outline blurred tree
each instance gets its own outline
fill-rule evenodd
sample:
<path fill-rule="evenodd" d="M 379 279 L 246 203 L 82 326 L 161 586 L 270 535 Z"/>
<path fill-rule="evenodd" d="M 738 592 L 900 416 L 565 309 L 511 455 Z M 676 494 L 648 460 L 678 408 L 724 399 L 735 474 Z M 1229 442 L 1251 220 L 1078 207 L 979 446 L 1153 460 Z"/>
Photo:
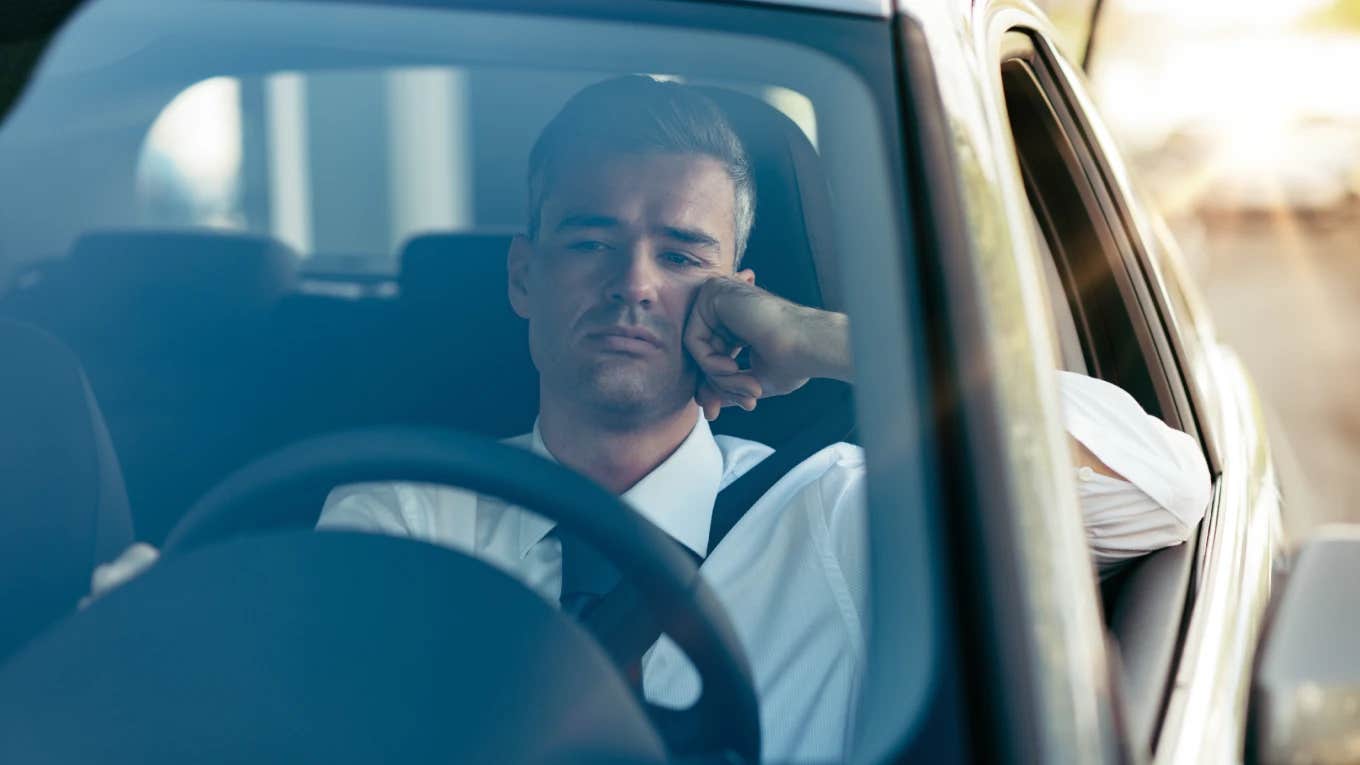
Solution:
<path fill-rule="evenodd" d="M 1308 26 L 1333 30 L 1360 31 L 1360 0 L 1333 0 L 1330 4 L 1317 11 L 1308 18 Z"/>

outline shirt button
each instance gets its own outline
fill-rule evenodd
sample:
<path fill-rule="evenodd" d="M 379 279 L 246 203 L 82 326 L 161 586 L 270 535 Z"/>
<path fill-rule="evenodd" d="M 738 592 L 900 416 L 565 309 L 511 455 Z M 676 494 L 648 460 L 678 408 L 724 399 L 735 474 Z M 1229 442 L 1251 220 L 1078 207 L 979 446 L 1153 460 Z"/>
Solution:
<path fill-rule="evenodd" d="M 1094 477 L 1095 473 L 1091 467 L 1087 466 L 1081 466 L 1078 471 L 1078 475 L 1081 480 L 1088 481 Z"/>

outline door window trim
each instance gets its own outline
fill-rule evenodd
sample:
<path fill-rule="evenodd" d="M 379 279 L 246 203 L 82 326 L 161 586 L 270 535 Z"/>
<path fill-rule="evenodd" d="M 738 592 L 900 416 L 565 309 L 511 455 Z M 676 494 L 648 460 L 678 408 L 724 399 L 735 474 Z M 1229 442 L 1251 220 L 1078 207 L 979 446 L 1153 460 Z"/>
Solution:
<path fill-rule="evenodd" d="M 1133 331 L 1156 392 L 1158 412 L 1168 424 L 1189 433 L 1202 443 L 1177 354 L 1173 351 L 1161 307 L 1155 299 L 1146 278 L 1147 270 L 1139 260 L 1146 255 L 1135 246 L 1103 173 L 1097 151 L 1091 144 L 1067 95 L 1068 89 L 1054 60 L 1055 54 L 1039 32 L 1018 26 L 1004 36 L 1000 60 L 1001 67 L 1021 65 L 1032 78 L 1038 94 L 1057 121 L 1057 128 L 1071 152 L 1070 159 L 1081 173 L 1077 180 L 1084 201 L 1100 218 L 1097 224 L 1106 256 L 1110 258 L 1109 269 L 1133 325 Z"/>
<path fill-rule="evenodd" d="M 1108 161 L 1099 142 L 1093 140 L 1081 106 L 1055 53 L 1042 32 L 1030 27 L 1014 26 L 1003 36 L 997 71 L 1009 110 L 1013 98 L 1011 90 L 1019 82 L 1057 124 L 1045 127 L 1057 134 L 1054 144 L 1067 155 L 1057 172 L 1068 171 L 1096 230 L 1124 308 L 1132 322 L 1144 363 L 1156 389 L 1164 420 L 1196 437 L 1204 449 L 1208 430 L 1199 426 L 1190 385 L 1182 366 L 1187 359 L 1184 346 L 1174 338 L 1176 328 L 1167 318 L 1165 287 L 1154 278 L 1147 248 L 1130 222 L 1128 203 L 1110 180 Z M 1191 609 L 1195 603 L 1192 570 L 1200 555 L 1189 543 L 1150 554 L 1131 564 L 1123 587 L 1134 589 L 1138 603 L 1158 602 L 1176 607 L 1156 613 L 1157 623 L 1148 627 L 1135 602 L 1130 613 L 1124 598 L 1105 604 L 1113 609 L 1111 626 L 1119 635 L 1130 636 L 1132 655 L 1120 645 L 1127 664 L 1118 696 L 1122 705 L 1121 733 L 1135 760 L 1147 758 L 1154 751 L 1170 701 Z M 1017 157 L 1026 186 L 1033 182 L 1032 168 L 1020 156 L 1021 147 L 1017 145 Z M 1058 263 L 1070 291 L 1074 287 L 1071 264 Z M 1078 320 L 1083 343 L 1092 339 L 1084 318 Z M 1067 257 L 1060 246 L 1053 246 L 1054 255 L 1061 260 Z M 1081 298 L 1068 293 L 1076 314 Z M 1158 674 L 1144 683 L 1143 675 L 1154 672 Z M 1046 214 L 1036 206 L 1036 217 Z"/>

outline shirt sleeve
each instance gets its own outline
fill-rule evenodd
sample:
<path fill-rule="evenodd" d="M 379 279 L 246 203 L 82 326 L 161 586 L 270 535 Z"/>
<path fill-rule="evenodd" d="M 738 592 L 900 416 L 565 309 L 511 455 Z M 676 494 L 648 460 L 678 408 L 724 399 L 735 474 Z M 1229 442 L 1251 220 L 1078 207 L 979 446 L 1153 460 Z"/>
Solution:
<path fill-rule="evenodd" d="M 415 531 L 403 510 L 402 498 L 397 483 L 363 483 L 338 486 L 329 493 L 316 526 L 320 530 L 345 530 L 401 536 L 413 536 Z"/>
<path fill-rule="evenodd" d="M 869 596 L 869 559 L 868 504 L 865 492 L 865 467 L 862 449 L 847 445 L 839 445 L 834 448 L 835 462 L 833 468 L 824 475 L 819 486 L 831 548 L 827 563 L 833 565 L 837 576 L 844 585 L 848 600 L 839 604 L 853 634 L 863 637 L 868 634 Z"/>
<path fill-rule="evenodd" d="M 1087 537 L 1097 565 L 1104 574 L 1131 558 L 1186 541 L 1205 512 L 1212 489 L 1206 461 L 1196 439 L 1147 414 L 1128 392 L 1105 381 L 1065 371 L 1057 371 L 1057 381 L 1067 432 L 1126 481 L 1102 475 L 1087 468 L 1078 469 L 1078 491 Z"/>

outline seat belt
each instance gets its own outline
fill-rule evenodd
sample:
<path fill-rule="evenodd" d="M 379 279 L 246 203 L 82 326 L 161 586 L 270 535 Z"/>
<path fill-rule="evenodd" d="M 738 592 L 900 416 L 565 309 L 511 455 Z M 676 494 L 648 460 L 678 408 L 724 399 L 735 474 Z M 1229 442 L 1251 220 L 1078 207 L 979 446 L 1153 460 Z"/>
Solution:
<path fill-rule="evenodd" d="M 847 393 L 836 401 L 820 418 L 718 493 L 712 511 L 707 549 L 709 556 L 751 507 L 772 488 L 775 483 L 797 466 L 825 447 L 848 438 L 854 429 L 853 409 Z"/>
<path fill-rule="evenodd" d="M 718 493 L 712 512 L 707 550 L 710 556 L 745 514 L 777 481 L 798 465 L 828 445 L 846 439 L 854 431 L 854 415 L 848 388 L 818 420 Z M 580 620 L 594 635 L 618 667 L 633 666 L 662 634 L 659 623 L 640 591 L 626 579 L 598 600 Z M 704 560 L 682 545 L 699 566 Z"/>

